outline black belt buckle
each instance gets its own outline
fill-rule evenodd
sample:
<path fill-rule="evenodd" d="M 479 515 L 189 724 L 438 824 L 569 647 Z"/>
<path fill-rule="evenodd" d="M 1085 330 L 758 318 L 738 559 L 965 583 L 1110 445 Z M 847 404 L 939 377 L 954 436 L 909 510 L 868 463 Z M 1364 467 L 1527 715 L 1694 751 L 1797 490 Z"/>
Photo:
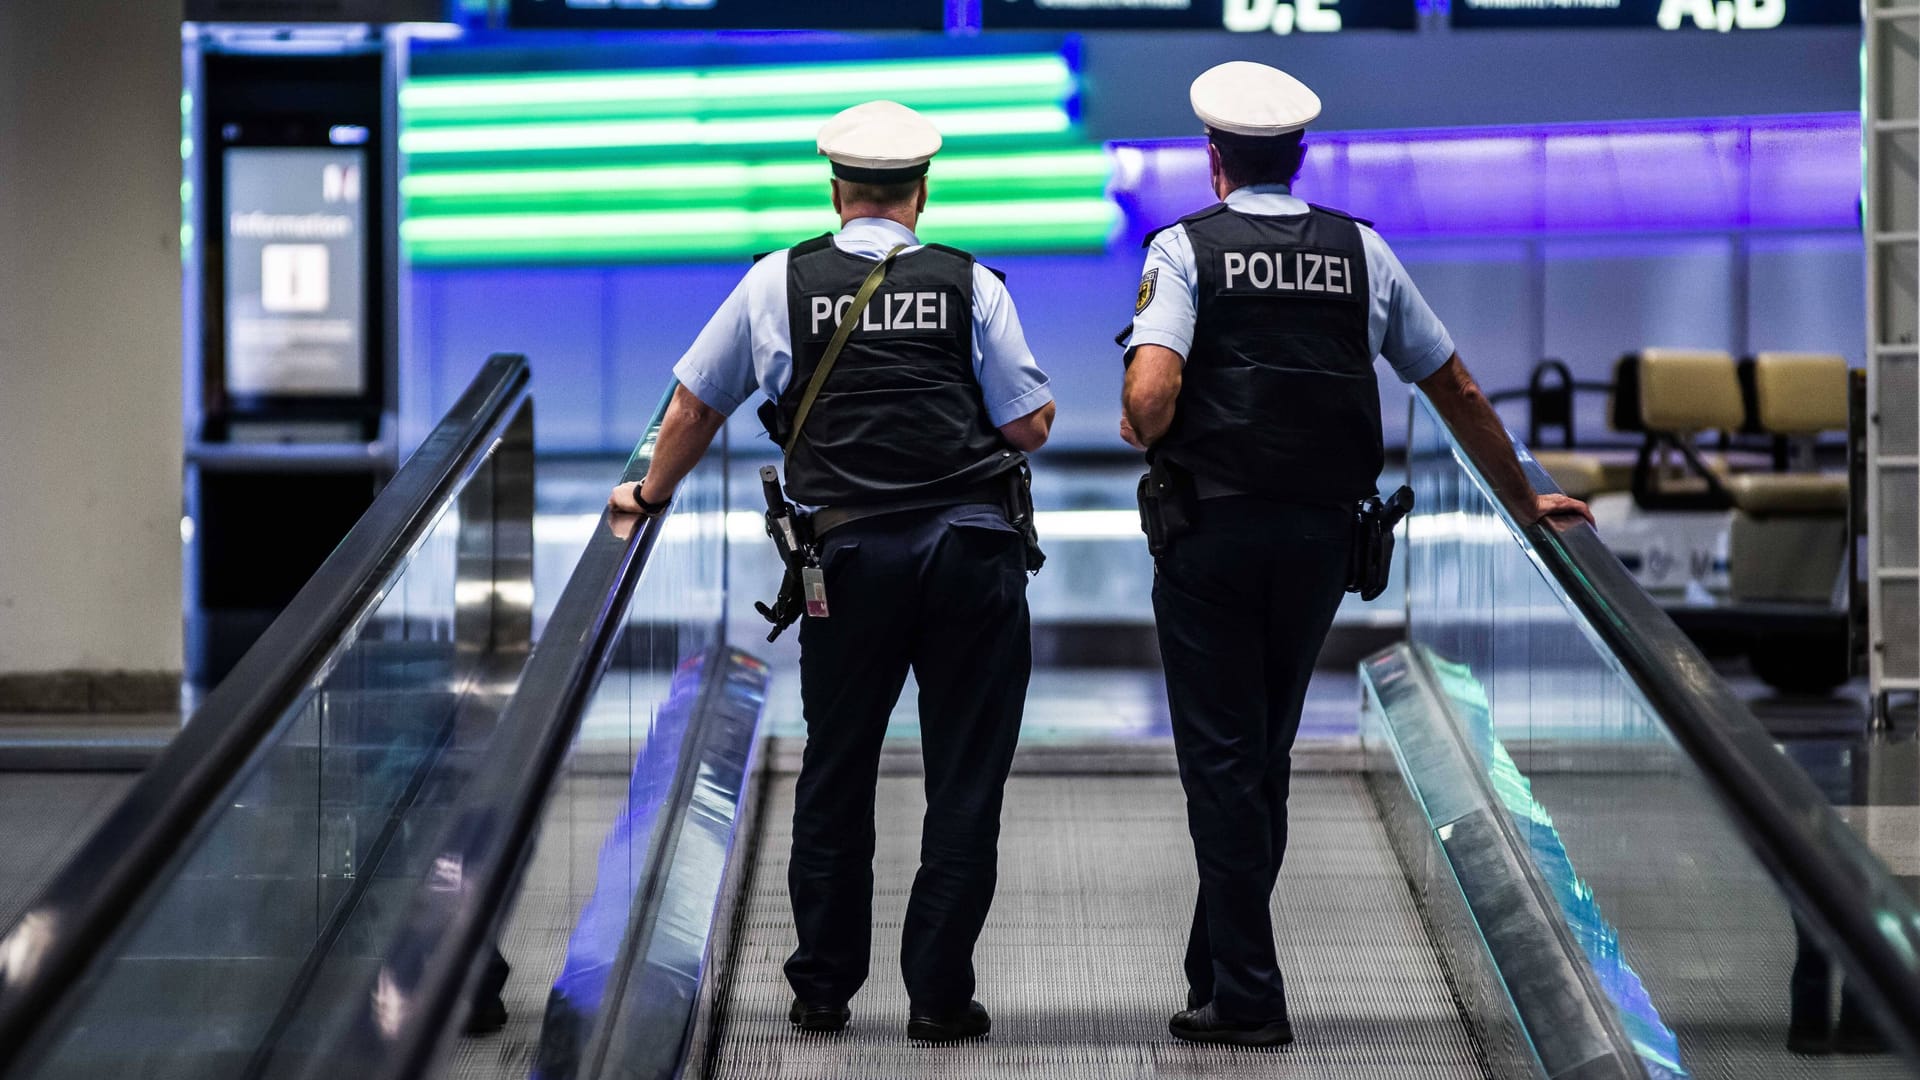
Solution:
<path fill-rule="evenodd" d="M 1384 592 L 1388 584 L 1394 548 L 1394 532 L 1400 520 L 1412 510 L 1415 501 L 1412 489 L 1403 485 L 1384 502 L 1377 496 L 1371 496 L 1357 504 L 1354 513 L 1353 547 L 1346 591 L 1359 593 L 1364 601 L 1372 601 Z"/>

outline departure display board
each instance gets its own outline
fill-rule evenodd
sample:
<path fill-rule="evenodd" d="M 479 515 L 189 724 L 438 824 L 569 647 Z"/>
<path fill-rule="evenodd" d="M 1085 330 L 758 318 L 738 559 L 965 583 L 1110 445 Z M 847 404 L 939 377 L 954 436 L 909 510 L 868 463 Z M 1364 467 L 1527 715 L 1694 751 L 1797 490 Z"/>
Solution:
<path fill-rule="evenodd" d="M 1860 24 L 1860 8 L 1857 0 L 1451 0 L 1451 24 L 1457 28 L 1642 28 L 1668 31 L 1707 30 L 1724 32 L 1766 30 L 1784 26 Z"/>
<path fill-rule="evenodd" d="M 447 18 L 448 0 L 185 0 L 184 17 L 188 21 L 273 23 L 334 22 L 363 23 L 440 22 Z"/>
<path fill-rule="evenodd" d="M 738 29 L 746 30 L 944 30 L 946 0 L 833 0 L 829 3 L 809 3 L 792 0 L 509 0 L 507 17 L 509 26 L 535 28 L 612 28 L 674 30 Z"/>
<path fill-rule="evenodd" d="M 357 397 L 366 390 L 366 251 L 365 151 L 359 148 L 235 147 L 224 152 L 226 226 L 224 239 L 226 390 L 236 396 L 311 397 Z"/>
<path fill-rule="evenodd" d="M 1090 30 L 1105 29 L 1185 29 L 1267 34 L 1326 33 L 1357 29 L 1416 29 L 1416 0 L 980 0 L 983 30 L 1016 29 Z"/>

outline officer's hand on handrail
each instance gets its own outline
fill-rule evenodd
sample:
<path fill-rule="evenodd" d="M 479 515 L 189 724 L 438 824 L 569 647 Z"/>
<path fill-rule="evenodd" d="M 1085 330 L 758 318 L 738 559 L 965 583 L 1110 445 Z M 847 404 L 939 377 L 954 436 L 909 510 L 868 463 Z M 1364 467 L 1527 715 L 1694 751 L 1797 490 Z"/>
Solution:
<path fill-rule="evenodd" d="M 608 508 L 619 513 L 639 515 L 643 512 L 637 498 L 640 485 L 637 481 L 620 484 L 613 488 L 608 501 Z"/>
<path fill-rule="evenodd" d="M 647 501 L 643 491 L 646 480 L 624 483 L 613 488 L 608 501 L 608 509 L 617 513 L 635 514 L 644 517 L 656 517 L 665 511 L 671 501 L 671 493 L 653 502 Z"/>
<path fill-rule="evenodd" d="M 1535 494 L 1534 499 L 1532 521 L 1539 522 L 1549 517 L 1560 516 L 1576 516 L 1583 519 L 1590 525 L 1596 524 L 1589 506 L 1584 502 L 1562 494 Z"/>
<path fill-rule="evenodd" d="M 615 538 L 623 541 L 631 538 L 639 522 L 644 519 L 640 515 L 616 510 L 609 514 L 608 521 L 610 531 Z"/>

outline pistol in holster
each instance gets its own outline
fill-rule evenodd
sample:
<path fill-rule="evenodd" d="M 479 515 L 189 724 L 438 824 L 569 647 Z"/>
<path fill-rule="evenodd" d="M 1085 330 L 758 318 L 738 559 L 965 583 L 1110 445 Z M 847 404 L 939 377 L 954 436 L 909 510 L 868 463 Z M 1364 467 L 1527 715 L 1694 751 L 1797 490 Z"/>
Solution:
<path fill-rule="evenodd" d="M 1354 530 L 1346 591 L 1359 593 L 1364 601 L 1372 601 L 1384 591 L 1388 582 L 1394 548 L 1394 532 L 1397 525 L 1413 508 L 1415 500 L 1412 488 L 1402 485 L 1384 502 L 1376 495 L 1357 503 L 1354 512 Z"/>
<path fill-rule="evenodd" d="M 1171 549 L 1173 541 L 1191 529 L 1196 499 L 1191 474 L 1160 455 L 1151 455 L 1148 460 L 1149 468 L 1138 483 L 1137 494 L 1142 530 L 1147 535 L 1149 553 L 1156 559 L 1164 555 Z"/>
<path fill-rule="evenodd" d="M 772 605 L 756 601 L 755 608 L 773 626 L 766 640 L 770 642 L 807 612 L 806 579 L 810 569 L 819 574 L 818 548 L 811 533 L 810 518 L 783 497 L 778 468 L 768 465 L 759 470 L 766 504 L 765 523 L 768 534 L 773 541 L 784 569 L 781 585 Z"/>
<path fill-rule="evenodd" d="M 1023 535 L 1025 568 L 1029 574 L 1038 573 L 1045 563 L 1046 556 L 1039 543 L 1031 486 L 1032 477 L 1030 464 L 1023 460 L 1017 469 L 1006 472 L 1007 485 L 1003 509 L 1010 525 Z"/>

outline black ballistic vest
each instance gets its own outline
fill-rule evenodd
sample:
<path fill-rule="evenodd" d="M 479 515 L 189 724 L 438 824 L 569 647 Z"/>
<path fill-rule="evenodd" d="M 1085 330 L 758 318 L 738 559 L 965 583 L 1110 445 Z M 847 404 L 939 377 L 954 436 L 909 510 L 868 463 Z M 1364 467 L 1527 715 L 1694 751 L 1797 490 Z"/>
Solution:
<path fill-rule="evenodd" d="M 964 493 L 1025 460 L 1008 445 L 988 417 L 972 360 L 973 257 L 937 244 L 897 257 L 827 377 L 787 466 L 787 493 L 798 503 L 817 506 L 855 506 Z M 840 250 L 827 235 L 793 247 L 789 255 L 788 300 L 795 370 L 777 403 L 778 439 L 790 433 L 799 404 L 841 318 L 851 314 L 851 301 L 876 263 Z"/>
<path fill-rule="evenodd" d="M 1198 302 L 1194 341 L 1186 362 L 1173 426 L 1155 449 L 1188 471 L 1239 491 L 1302 503 L 1348 504 L 1375 493 L 1384 458 L 1378 390 L 1368 332 L 1369 283 L 1362 237 L 1354 218 L 1317 207 L 1303 216 L 1242 215 L 1221 204 L 1183 219 L 1198 268 Z"/>

